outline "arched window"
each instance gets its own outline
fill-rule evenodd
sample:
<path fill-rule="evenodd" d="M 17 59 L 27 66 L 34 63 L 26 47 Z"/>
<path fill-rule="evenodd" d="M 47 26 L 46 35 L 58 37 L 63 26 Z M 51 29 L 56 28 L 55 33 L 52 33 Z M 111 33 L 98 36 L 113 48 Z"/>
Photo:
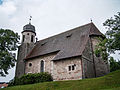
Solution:
<path fill-rule="evenodd" d="M 22 40 L 24 43 L 25 39 L 25 35 L 23 35 L 23 40 Z"/>
<path fill-rule="evenodd" d="M 40 72 L 44 72 L 44 61 L 42 59 L 40 67 Z"/>

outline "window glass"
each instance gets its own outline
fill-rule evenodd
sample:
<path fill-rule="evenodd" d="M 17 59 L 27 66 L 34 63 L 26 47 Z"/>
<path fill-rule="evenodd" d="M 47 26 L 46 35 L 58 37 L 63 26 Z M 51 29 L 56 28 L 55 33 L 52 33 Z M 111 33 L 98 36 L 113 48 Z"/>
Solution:
<path fill-rule="evenodd" d="M 71 66 L 67 67 L 69 68 L 69 71 L 71 71 Z"/>
<path fill-rule="evenodd" d="M 29 63 L 29 67 L 33 66 L 32 65 L 32 63 Z"/>
<path fill-rule="evenodd" d="M 40 67 L 41 71 L 39 72 L 44 72 L 44 61 L 42 59 L 41 64 L 41 69 Z"/>
<path fill-rule="evenodd" d="M 75 70 L 75 66 L 73 64 L 72 66 L 72 70 Z"/>

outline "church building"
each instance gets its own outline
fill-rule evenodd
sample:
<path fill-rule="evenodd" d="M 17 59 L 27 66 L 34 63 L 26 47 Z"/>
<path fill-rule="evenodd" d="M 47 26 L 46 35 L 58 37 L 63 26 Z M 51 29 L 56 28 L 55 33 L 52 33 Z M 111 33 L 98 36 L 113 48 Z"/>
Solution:
<path fill-rule="evenodd" d="M 96 46 L 99 42 L 98 37 L 104 38 L 103 34 L 97 28 L 92 22 L 87 24 L 59 34 L 54 36 L 49 37 L 42 40 L 37 41 L 35 40 L 36 34 L 35 27 L 30 23 L 26 25 L 23 27 L 22 36 L 22 42 L 18 49 L 18 53 L 16 71 L 16 77 L 19 77 L 25 74 L 32 73 L 34 73 L 47 72 L 51 74 L 54 80 L 54 81 L 63 80 L 77 80 L 86 78 L 90 78 L 102 76 L 108 73 L 109 73 L 109 66 L 108 62 L 104 61 L 101 57 L 96 57 L 94 53 Z"/>

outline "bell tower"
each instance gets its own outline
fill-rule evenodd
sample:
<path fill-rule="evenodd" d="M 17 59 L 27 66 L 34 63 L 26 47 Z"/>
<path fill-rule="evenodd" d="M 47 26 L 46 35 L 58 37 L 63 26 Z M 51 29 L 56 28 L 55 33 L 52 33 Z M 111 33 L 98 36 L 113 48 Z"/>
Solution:
<path fill-rule="evenodd" d="M 17 59 L 16 70 L 15 77 L 20 77 L 25 74 L 25 60 L 24 62 L 25 57 L 29 54 L 27 53 L 31 53 L 30 52 L 33 48 L 35 44 L 35 37 L 36 35 L 35 28 L 31 23 L 31 18 L 32 18 L 30 15 L 29 24 L 25 25 L 23 28 L 22 35 L 22 39 L 21 44 L 18 49 L 18 54 Z"/>
<path fill-rule="evenodd" d="M 28 24 L 23 27 L 22 36 L 22 43 L 35 43 L 35 35 L 36 37 L 35 28 L 32 24 L 31 26 L 31 17 L 30 15 L 29 23 L 30 24 Z"/>

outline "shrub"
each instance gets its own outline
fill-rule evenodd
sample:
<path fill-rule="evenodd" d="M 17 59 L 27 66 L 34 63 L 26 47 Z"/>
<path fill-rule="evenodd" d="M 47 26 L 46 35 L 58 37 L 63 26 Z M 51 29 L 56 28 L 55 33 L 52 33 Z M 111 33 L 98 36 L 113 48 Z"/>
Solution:
<path fill-rule="evenodd" d="M 42 82 L 53 81 L 53 80 L 52 76 L 48 73 L 47 72 L 43 72 L 41 73 L 27 74 L 24 75 L 19 78 L 15 78 L 9 82 L 9 86 L 18 85 L 22 85 L 29 84 L 38 83 Z"/>

